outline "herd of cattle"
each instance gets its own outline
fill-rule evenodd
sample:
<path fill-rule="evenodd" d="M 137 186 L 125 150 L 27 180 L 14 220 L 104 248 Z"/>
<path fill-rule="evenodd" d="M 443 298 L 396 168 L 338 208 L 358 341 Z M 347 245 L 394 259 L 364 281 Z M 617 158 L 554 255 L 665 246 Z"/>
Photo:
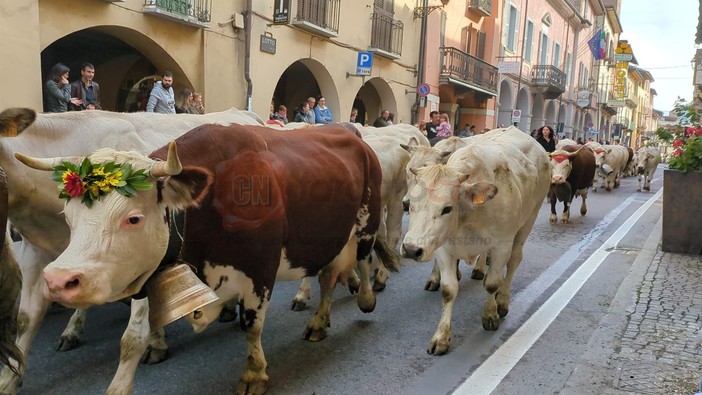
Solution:
<path fill-rule="evenodd" d="M 233 109 L 208 115 L 92 112 L 37 114 L 33 110 L 13 108 L 0 113 L 0 165 L 7 174 L 0 187 L 0 219 L 8 218 L 21 237 L 12 250 L 7 235 L 0 255 L 0 362 L 5 366 L 0 375 L 0 393 L 14 393 L 23 381 L 28 351 L 51 301 L 77 309 L 60 339 L 59 350 L 76 348 L 89 307 L 138 295 L 149 278 L 167 262 L 162 262 L 174 230 L 181 236 L 179 259 L 189 263 L 202 281 L 213 289 L 221 301 L 186 317 L 197 332 L 234 311 L 247 335 L 248 351 L 236 393 L 264 394 L 269 379 L 261 338 L 266 311 L 276 280 L 303 279 L 291 307 L 302 310 L 310 302 L 312 277 L 318 277 L 320 293 L 317 309 L 303 333 L 311 341 L 323 340 L 329 325 L 333 289 L 339 281 L 357 293 L 357 304 L 363 313 L 375 310 L 375 292 L 386 288 L 389 271 L 399 270 L 400 256 L 422 262 L 434 259 L 434 267 L 424 289 L 443 291 L 443 310 L 426 352 L 440 356 L 450 349 L 452 308 L 458 292 L 459 260 L 475 265 L 471 278 L 482 279 L 487 295 L 482 314 L 483 329 L 496 330 L 509 311 L 512 279 L 522 259 L 522 250 L 545 198 L 551 200 L 551 223 L 557 223 L 556 202 L 565 203 L 560 222 L 568 222 L 573 197 L 582 196 L 581 215 L 585 215 L 588 188 L 618 188 L 621 176 L 639 174 L 639 189 L 647 190 L 661 156 L 655 148 L 643 148 L 635 153 L 627 147 L 561 140 L 555 152 L 548 154 L 535 140 L 513 126 L 468 138 L 449 138 L 433 146 L 414 126 L 400 124 L 378 129 L 357 124 L 337 124 L 314 127 L 296 124 L 283 128 L 267 126 L 253 113 Z M 90 207 L 77 198 L 59 200 L 56 183 L 47 172 L 67 161 L 79 166 L 87 156 L 95 164 L 112 162 L 145 170 L 153 187 L 132 197 L 110 192 Z M 167 357 L 164 328 L 150 328 L 148 298 L 131 299 L 131 316 L 121 341 L 119 367 L 106 393 L 131 394 L 138 362 L 158 363 Z M 170 213 L 185 212 L 184 228 L 178 230 Z M 409 228 L 402 239 L 403 209 L 409 209 Z"/>

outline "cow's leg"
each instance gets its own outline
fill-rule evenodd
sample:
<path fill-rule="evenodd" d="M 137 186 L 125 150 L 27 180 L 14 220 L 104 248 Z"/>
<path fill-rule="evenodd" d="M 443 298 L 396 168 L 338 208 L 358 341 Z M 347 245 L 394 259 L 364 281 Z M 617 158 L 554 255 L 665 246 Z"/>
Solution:
<path fill-rule="evenodd" d="M 393 250 L 397 251 L 402 232 L 402 218 L 404 214 L 401 201 L 392 201 L 387 203 L 386 233 L 387 232 L 386 240 L 388 244 Z M 389 277 L 389 271 L 381 264 L 377 260 L 374 262 L 375 270 L 375 276 L 373 286 L 374 291 L 379 292 L 385 289 L 388 277 Z M 378 237 L 382 237 L 383 233 L 379 230 Z"/>
<path fill-rule="evenodd" d="M 644 173 L 645 181 L 643 189 L 646 191 L 650 191 L 650 186 L 652 179 L 653 174 L 651 173 Z"/>
<path fill-rule="evenodd" d="M 613 184 L 613 188 L 619 188 L 622 175 L 622 170 L 618 171 L 616 171 L 615 174 Z"/>
<path fill-rule="evenodd" d="M 580 190 L 579 193 L 582 199 L 581 203 L 580 212 L 582 216 L 586 215 L 587 211 L 586 199 L 587 199 L 588 192 L 587 188 Z"/>
<path fill-rule="evenodd" d="M 637 192 L 641 192 L 642 191 L 643 177 L 645 177 L 644 175 L 640 174 L 637 177 L 638 185 Z"/>
<path fill-rule="evenodd" d="M 471 275 L 471 279 L 478 280 L 483 280 L 487 272 L 487 258 L 488 256 L 487 251 L 479 255 L 475 261 L 475 267 L 472 271 Z"/>
<path fill-rule="evenodd" d="M 439 267 L 441 278 L 441 289 L 443 305 L 441 316 L 437 328 L 428 345 L 427 349 L 427 353 L 435 355 L 442 355 L 448 352 L 452 333 L 451 327 L 452 311 L 458 291 L 458 281 L 456 275 L 456 271 L 455 258 L 442 248 L 435 252 L 436 259 L 436 263 Z"/>
<path fill-rule="evenodd" d="M 569 221 L 570 211 L 570 207 L 572 203 L 572 196 L 571 194 L 570 200 L 571 201 L 567 200 L 563 202 L 564 206 L 564 210 L 561 216 L 560 222 L 564 224 L 568 223 Z"/>
<path fill-rule="evenodd" d="M 149 333 L 147 349 L 141 358 L 141 362 L 150 365 L 159 363 L 167 359 L 168 347 L 165 340 L 165 328 L 161 328 Z"/>
<path fill-rule="evenodd" d="M 364 258 L 358 261 L 357 266 L 359 274 L 360 282 L 359 292 L 357 298 L 357 304 L 360 310 L 365 313 L 371 312 L 375 309 L 376 301 L 370 281 L 370 254 Z"/>
<path fill-rule="evenodd" d="M 330 326 L 330 312 L 334 287 L 335 286 L 330 284 L 331 278 L 331 274 L 329 270 L 323 269 L 318 276 L 320 285 L 320 300 L 315 314 L 307 325 L 303 337 L 307 340 L 315 342 L 323 340 L 327 335 L 326 328 Z"/>
<path fill-rule="evenodd" d="M 424 289 L 430 291 L 437 291 L 440 286 L 441 275 L 439 265 L 435 259 L 430 277 L 427 280 L 425 284 Z"/>
<path fill-rule="evenodd" d="M 501 246 L 490 249 L 490 255 L 491 263 L 488 269 L 487 276 L 483 283 L 484 287 L 488 294 L 487 298 L 483 307 L 482 318 L 482 325 L 485 330 L 498 330 L 500 323 L 500 317 L 498 310 L 496 299 L 497 294 L 501 289 L 504 279 L 504 271 L 505 263 L 510 259 L 511 249 L 507 246 Z"/>
<path fill-rule="evenodd" d="M 380 292 L 384 290 L 386 286 L 389 275 L 389 270 L 386 268 L 376 259 L 372 265 L 372 270 L 375 272 L 373 286 L 373 291 Z"/>
<path fill-rule="evenodd" d="M 79 339 L 84 330 L 85 324 L 85 320 L 87 316 L 87 310 L 81 309 L 77 309 L 71 317 L 68 324 L 61 335 L 57 349 L 60 351 L 67 351 L 76 348 L 79 344 Z"/>
<path fill-rule="evenodd" d="M 148 346 L 150 330 L 149 321 L 149 309 L 148 298 L 131 300 L 131 311 L 129 323 L 120 341 L 120 362 L 116 373 L 105 394 L 114 395 L 131 394 L 135 377 L 135 373 L 141 358 Z"/>
<path fill-rule="evenodd" d="M 552 224 L 556 224 L 557 222 L 556 206 L 557 202 L 557 198 L 553 188 L 550 188 L 547 196 L 550 202 L 551 208 L 551 213 L 549 219 L 550 223 Z"/>
<path fill-rule="evenodd" d="M 52 259 L 34 246 L 24 240 L 19 243 L 19 247 L 14 251 L 21 269 L 23 279 L 22 284 L 17 322 L 17 345 L 23 353 L 23 358 L 25 362 L 19 370 L 20 375 L 16 375 L 9 367 L 5 366 L 0 374 L 0 394 L 14 393 L 21 384 L 26 367 L 27 355 L 47 310 L 49 302 L 43 295 L 43 285 L 42 270 Z"/>
<path fill-rule="evenodd" d="M 291 309 L 295 311 L 300 311 L 306 309 L 307 305 L 311 298 L 312 277 L 304 277 L 301 281 L 300 286 L 297 292 L 292 301 Z"/>
<path fill-rule="evenodd" d="M 247 356 L 244 371 L 236 392 L 237 394 L 256 395 L 263 395 L 266 391 L 269 378 L 266 372 L 267 364 L 261 342 L 261 338 L 266 312 L 269 305 L 269 296 L 252 294 L 243 296 L 240 302 L 240 318 L 242 329 L 246 332 L 247 346 Z M 269 289 L 273 289 L 271 283 Z"/>

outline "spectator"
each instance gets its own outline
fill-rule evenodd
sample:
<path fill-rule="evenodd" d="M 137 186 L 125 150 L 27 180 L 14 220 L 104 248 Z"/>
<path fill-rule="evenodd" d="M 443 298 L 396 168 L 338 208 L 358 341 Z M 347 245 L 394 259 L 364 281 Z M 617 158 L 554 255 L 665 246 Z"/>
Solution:
<path fill-rule="evenodd" d="M 452 136 L 453 134 L 452 128 L 449 122 L 449 117 L 447 113 L 443 113 L 439 116 L 440 122 L 439 126 L 436 129 L 436 138 L 444 139 Z"/>
<path fill-rule="evenodd" d="M 430 111 L 430 120 L 425 122 L 426 128 L 426 134 L 427 138 L 431 141 L 436 137 L 436 129 L 439 124 L 439 115 L 438 111 Z"/>
<path fill-rule="evenodd" d="M 584 142 L 582 138 L 583 137 L 578 137 L 576 143 L 582 145 L 584 144 Z"/>
<path fill-rule="evenodd" d="M 308 113 L 310 113 L 311 112 L 308 101 L 303 101 L 295 110 L 294 114 L 294 118 L 293 121 L 296 122 L 304 122 L 309 123 L 308 120 Z"/>
<path fill-rule="evenodd" d="M 548 126 L 544 126 L 537 130 L 537 137 L 536 139 L 548 153 L 555 151 L 555 147 L 556 143 L 553 134 L 553 130 Z"/>
<path fill-rule="evenodd" d="M 326 105 L 326 101 L 325 97 L 321 96 L 317 99 L 317 105 L 314 109 L 314 115 L 316 124 L 325 124 L 329 123 L 333 121 L 333 117 L 329 109 Z"/>
<path fill-rule="evenodd" d="M 49 80 L 45 83 L 47 112 L 66 112 L 67 110 L 68 103 L 77 106 L 82 106 L 82 101 L 80 98 L 71 96 L 71 87 L 68 80 L 70 69 L 62 63 L 57 63 L 52 67 Z"/>
<path fill-rule="evenodd" d="M 388 118 L 388 123 L 389 125 L 393 125 L 394 124 L 394 120 L 395 114 L 391 112 L 390 111 Z"/>
<path fill-rule="evenodd" d="M 193 92 L 193 98 L 192 103 L 193 113 L 199 114 L 203 114 L 206 112 L 202 103 L 203 95 L 200 93 Z"/>
<path fill-rule="evenodd" d="M 350 115 L 350 119 L 349 122 L 354 123 L 358 122 L 357 121 L 358 114 L 358 110 L 357 108 L 353 108 Z"/>
<path fill-rule="evenodd" d="M 382 110 L 381 116 L 376 119 L 373 124 L 373 126 L 377 128 L 379 127 L 383 127 L 388 126 L 393 124 L 389 121 L 389 116 L 390 114 L 388 110 L 384 110 L 383 112 Z"/>
<path fill-rule="evenodd" d="M 156 82 L 152 88 L 146 108 L 146 112 L 154 112 L 168 114 L 175 114 L 175 95 L 172 87 L 173 81 L 173 75 L 170 71 L 166 70 L 163 74 L 161 81 Z"/>
<path fill-rule="evenodd" d="M 470 130 L 472 126 L 468 123 L 466 123 L 462 129 L 458 131 L 457 136 L 462 138 L 469 137 L 473 135 Z"/>
<path fill-rule="evenodd" d="M 192 92 L 189 88 L 184 88 L 180 90 L 177 100 L 175 104 L 175 113 L 191 113 L 193 104 L 192 99 Z"/>
<path fill-rule="evenodd" d="M 287 114 L 287 110 L 286 106 L 282 105 L 278 105 L 278 111 L 273 114 L 270 119 L 279 121 L 284 125 L 288 124 Z"/>
<path fill-rule="evenodd" d="M 75 111 L 79 111 L 84 109 L 88 109 L 88 105 L 92 104 L 94 108 L 99 110 L 101 109 L 100 100 L 100 88 L 98 84 L 93 81 L 95 70 L 94 66 L 90 63 L 82 63 L 81 70 L 81 78 L 71 83 L 71 96 L 76 97 L 82 100 L 82 105 L 77 105 L 71 104 L 68 110 Z"/>
<path fill-rule="evenodd" d="M 310 124 L 315 124 L 316 122 L 316 115 L 314 111 L 314 110 L 316 103 L 316 99 L 313 97 L 309 97 L 307 100 L 309 110 L 306 114 L 306 122 Z"/>

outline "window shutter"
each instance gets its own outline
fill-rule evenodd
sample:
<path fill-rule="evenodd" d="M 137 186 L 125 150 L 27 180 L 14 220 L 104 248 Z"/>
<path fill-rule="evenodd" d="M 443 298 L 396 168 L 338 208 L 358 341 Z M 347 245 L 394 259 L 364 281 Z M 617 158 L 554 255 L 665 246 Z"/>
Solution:
<path fill-rule="evenodd" d="M 478 31 L 477 40 L 476 56 L 480 59 L 485 60 L 485 49 L 486 33 L 482 31 Z"/>

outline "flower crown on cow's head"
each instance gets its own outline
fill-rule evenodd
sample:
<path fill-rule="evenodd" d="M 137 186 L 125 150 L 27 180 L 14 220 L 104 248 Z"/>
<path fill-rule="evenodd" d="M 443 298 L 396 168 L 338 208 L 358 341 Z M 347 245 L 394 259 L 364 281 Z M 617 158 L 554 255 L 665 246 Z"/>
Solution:
<path fill-rule="evenodd" d="M 81 202 L 90 208 L 95 200 L 99 200 L 103 196 L 114 190 L 124 196 L 129 197 L 135 196 L 138 190 L 149 190 L 153 184 L 147 180 L 147 175 L 143 169 L 133 171 L 130 164 L 118 164 L 111 162 L 93 164 L 87 156 L 79 166 L 69 162 L 65 162 L 53 168 L 52 180 L 59 182 L 59 198 L 69 199 L 82 196 Z"/>

